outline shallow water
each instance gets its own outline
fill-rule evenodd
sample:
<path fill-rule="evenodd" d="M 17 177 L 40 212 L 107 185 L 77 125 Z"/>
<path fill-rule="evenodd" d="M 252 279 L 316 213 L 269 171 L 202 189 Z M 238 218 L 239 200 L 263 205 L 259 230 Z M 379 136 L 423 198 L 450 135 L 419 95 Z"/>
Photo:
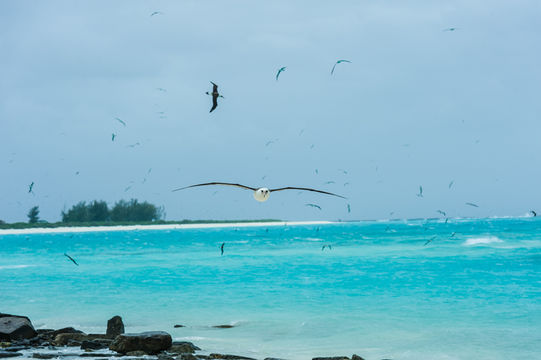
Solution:
<path fill-rule="evenodd" d="M 166 330 L 177 340 L 192 341 L 206 351 L 240 354 L 260 358 L 271 356 L 293 359 L 307 359 L 314 356 L 359 354 L 367 359 L 484 359 L 541 358 L 541 221 L 534 218 L 511 219 L 451 220 L 447 223 L 433 220 L 347 223 L 325 225 L 206 229 L 15 235 L 0 235 L 0 312 L 28 315 L 37 328 L 77 327 L 87 332 L 104 332 L 107 319 L 117 314 L 123 316 L 127 331 Z M 76 266 L 64 256 L 64 251 L 75 258 L 81 266 Z M 212 325 L 234 324 L 232 329 L 215 329 Z M 221 257 L 219 248 L 223 241 L 225 253 Z M 172 328 L 181 323 L 185 328 Z"/>

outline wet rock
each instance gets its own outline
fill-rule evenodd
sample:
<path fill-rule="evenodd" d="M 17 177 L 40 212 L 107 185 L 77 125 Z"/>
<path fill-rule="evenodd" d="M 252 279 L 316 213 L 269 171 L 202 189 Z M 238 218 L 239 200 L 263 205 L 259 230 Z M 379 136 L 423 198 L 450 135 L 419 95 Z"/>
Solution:
<path fill-rule="evenodd" d="M 114 316 L 114 317 L 108 320 L 107 325 L 106 335 L 111 337 L 113 338 L 119 335 L 124 334 L 125 331 L 123 322 L 121 317 L 119 316 Z"/>
<path fill-rule="evenodd" d="M 62 334 L 73 334 L 77 333 L 82 334 L 83 332 L 72 327 L 68 327 L 56 330 L 55 330 L 48 334 L 49 335 L 54 339 L 57 335 Z"/>
<path fill-rule="evenodd" d="M 225 354 L 211 353 L 209 356 L 210 359 L 215 359 L 234 360 L 257 360 L 252 358 L 242 356 Z"/>
<path fill-rule="evenodd" d="M 18 352 L 14 352 L 4 351 L 0 350 L 0 358 L 6 358 L 22 356 L 22 354 Z"/>
<path fill-rule="evenodd" d="M 276 358 L 268 357 L 270 358 L 266 358 L 263 360 L 283 360 L 285 359 Z"/>
<path fill-rule="evenodd" d="M 176 357 L 175 360 L 199 360 L 199 358 L 192 354 L 188 353 L 184 353 Z"/>
<path fill-rule="evenodd" d="M 58 354 L 51 354 L 39 353 L 36 353 L 32 354 L 32 357 L 38 359 L 50 359 L 54 358 L 58 356 Z"/>
<path fill-rule="evenodd" d="M 144 351 L 138 350 L 136 351 L 130 351 L 125 354 L 128 356 L 143 356 L 147 355 Z"/>
<path fill-rule="evenodd" d="M 0 340 L 3 341 L 19 340 L 23 339 L 34 338 L 37 334 L 29 318 L 24 316 L 20 316 L 0 313 Z"/>
<path fill-rule="evenodd" d="M 174 328 L 181 328 L 186 326 L 180 324 L 176 324 L 175 326 L 174 324 Z"/>
<path fill-rule="evenodd" d="M 171 347 L 168 351 L 171 353 L 180 354 L 184 354 L 193 353 L 197 350 L 201 349 L 193 344 L 194 343 L 188 342 L 184 342 L 176 341 L 174 342 L 173 342 Z"/>
<path fill-rule="evenodd" d="M 58 346 L 63 346 L 68 345 L 69 342 L 78 342 L 78 345 L 81 345 L 82 341 L 87 340 L 87 335 L 83 333 L 61 333 L 55 336 L 53 343 Z"/>
<path fill-rule="evenodd" d="M 154 332 L 148 332 L 118 335 L 108 348 L 119 353 L 126 354 L 133 351 L 143 351 L 148 354 L 156 354 L 161 351 L 169 349 L 172 345 L 172 339 L 169 333 L 161 331 Z"/>
<path fill-rule="evenodd" d="M 162 354 L 158 354 L 157 359 L 158 360 L 174 360 L 174 356 L 173 358 L 171 355 L 160 353 Z"/>
<path fill-rule="evenodd" d="M 12 346 L 5 348 L 2 350 L 12 352 L 16 352 L 29 349 L 29 347 L 27 346 Z"/>
<path fill-rule="evenodd" d="M 107 348 L 108 346 L 104 344 L 101 342 L 88 340 L 84 340 L 81 344 L 81 349 L 86 350 L 95 350 Z"/>
<path fill-rule="evenodd" d="M 117 354 L 99 353 L 92 352 L 87 352 L 80 354 L 79 357 L 114 357 L 119 355 Z"/>
<path fill-rule="evenodd" d="M 351 358 L 351 360 L 364 360 L 364 358 L 362 358 L 362 357 L 355 354 L 353 354 Z"/>
<path fill-rule="evenodd" d="M 337 356 L 333 357 L 318 357 L 311 359 L 314 360 L 351 360 L 346 356 Z"/>
<path fill-rule="evenodd" d="M 231 328 L 232 328 L 235 326 L 233 325 L 216 325 L 211 327 L 216 328 L 224 329 Z"/>

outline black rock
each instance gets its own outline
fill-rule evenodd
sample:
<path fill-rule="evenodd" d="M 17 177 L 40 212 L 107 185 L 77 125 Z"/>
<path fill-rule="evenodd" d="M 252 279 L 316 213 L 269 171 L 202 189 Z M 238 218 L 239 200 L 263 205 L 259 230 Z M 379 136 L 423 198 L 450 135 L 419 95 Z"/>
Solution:
<path fill-rule="evenodd" d="M 181 355 L 177 356 L 176 360 L 197 360 L 201 359 L 192 354 L 186 353 L 182 354 L 179 354 Z"/>
<path fill-rule="evenodd" d="M 283 359 L 277 358 L 273 358 L 269 357 L 270 358 L 266 358 L 263 360 L 285 360 Z"/>
<path fill-rule="evenodd" d="M 33 353 L 32 357 L 34 358 L 41 359 L 51 359 L 59 356 L 57 355 L 59 354 L 53 354 L 37 353 Z"/>
<path fill-rule="evenodd" d="M 181 328 L 186 326 L 180 324 L 176 324 L 175 326 L 174 324 L 174 328 Z"/>
<path fill-rule="evenodd" d="M 362 357 L 355 354 L 353 354 L 351 358 L 351 360 L 364 360 L 364 358 L 362 358 Z"/>
<path fill-rule="evenodd" d="M 47 334 L 48 335 L 49 335 L 54 339 L 57 335 L 62 334 L 70 334 L 83 333 L 82 331 L 75 329 L 72 327 L 67 327 L 65 328 L 59 329 Z"/>
<path fill-rule="evenodd" d="M 22 350 L 26 350 L 30 348 L 26 346 L 11 346 L 9 347 L 1 349 L 4 351 L 13 352 L 17 352 Z"/>
<path fill-rule="evenodd" d="M 242 356 L 225 354 L 211 353 L 209 356 L 210 359 L 215 359 L 234 360 L 257 360 L 252 358 Z"/>
<path fill-rule="evenodd" d="M 19 340 L 25 339 L 34 338 L 37 334 L 29 318 L 24 316 L 20 316 L 0 313 L 0 341 L 4 341 Z"/>
<path fill-rule="evenodd" d="M 96 341 L 83 340 L 81 344 L 81 349 L 86 350 L 95 350 L 107 348 L 108 346 L 100 342 Z"/>
<path fill-rule="evenodd" d="M 171 347 L 168 351 L 172 353 L 181 354 L 193 353 L 197 350 L 201 350 L 201 349 L 190 342 L 186 342 L 177 341 L 173 342 Z"/>
<path fill-rule="evenodd" d="M 4 358 L 15 357 L 22 356 L 22 354 L 17 352 L 13 352 L 5 351 L 0 350 L 0 358 Z"/>
<path fill-rule="evenodd" d="M 172 346 L 172 339 L 169 333 L 161 331 L 154 332 L 147 332 L 131 334 L 123 334 L 116 337 L 108 348 L 119 353 L 126 354 L 129 352 L 138 351 L 143 351 L 148 354 L 155 354 L 168 349 Z"/>
<path fill-rule="evenodd" d="M 115 337 L 119 335 L 124 334 L 125 331 L 123 322 L 121 317 L 119 316 L 114 316 L 114 317 L 108 320 L 107 325 L 106 335 L 107 335 L 111 337 Z"/>
<path fill-rule="evenodd" d="M 235 327 L 232 325 L 231 325 L 216 325 L 211 327 L 216 328 L 224 329 L 231 328 Z"/>
<path fill-rule="evenodd" d="M 337 356 L 333 357 L 318 357 L 311 359 L 314 360 L 351 360 L 346 356 Z"/>

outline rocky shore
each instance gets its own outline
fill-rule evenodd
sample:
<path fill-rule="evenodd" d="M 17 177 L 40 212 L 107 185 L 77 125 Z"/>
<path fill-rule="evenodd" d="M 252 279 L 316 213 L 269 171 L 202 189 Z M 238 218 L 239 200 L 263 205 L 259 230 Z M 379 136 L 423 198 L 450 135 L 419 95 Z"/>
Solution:
<path fill-rule="evenodd" d="M 107 329 L 105 334 L 87 334 L 72 327 L 68 327 L 60 329 L 41 329 L 35 330 L 28 317 L 0 313 L 0 359 L 5 358 L 59 359 L 77 357 L 95 359 L 114 359 L 121 358 L 155 360 L 257 360 L 252 358 L 237 355 L 214 353 L 208 354 L 191 342 L 185 342 L 173 341 L 171 335 L 163 331 L 155 331 L 139 333 L 125 333 L 122 319 L 119 315 L 112 318 L 107 322 Z M 346 356 L 326 357 L 316 357 L 311 360 L 365 360 L 361 357 L 355 354 L 350 358 Z M 275 358 L 267 358 L 263 360 L 282 360 Z"/>

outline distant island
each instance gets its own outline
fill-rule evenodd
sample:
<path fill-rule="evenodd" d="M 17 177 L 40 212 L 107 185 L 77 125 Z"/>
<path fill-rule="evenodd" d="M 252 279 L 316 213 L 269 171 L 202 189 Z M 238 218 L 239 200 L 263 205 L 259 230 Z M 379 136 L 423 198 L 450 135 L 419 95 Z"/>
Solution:
<path fill-rule="evenodd" d="M 132 199 L 128 201 L 124 200 L 117 201 L 111 209 L 104 200 L 96 200 L 89 202 L 82 201 L 73 206 L 68 210 L 61 211 L 62 220 L 58 222 L 49 222 L 39 219 L 39 206 L 32 207 L 27 214 L 28 222 L 6 223 L 0 219 L 0 229 L 54 228 L 63 227 L 123 226 L 136 225 L 165 225 L 202 224 L 233 223 L 278 222 L 282 220 L 273 219 L 251 220 L 190 220 L 186 219 L 178 221 L 166 221 L 164 208 L 145 202 L 140 202 L 136 199 Z"/>

